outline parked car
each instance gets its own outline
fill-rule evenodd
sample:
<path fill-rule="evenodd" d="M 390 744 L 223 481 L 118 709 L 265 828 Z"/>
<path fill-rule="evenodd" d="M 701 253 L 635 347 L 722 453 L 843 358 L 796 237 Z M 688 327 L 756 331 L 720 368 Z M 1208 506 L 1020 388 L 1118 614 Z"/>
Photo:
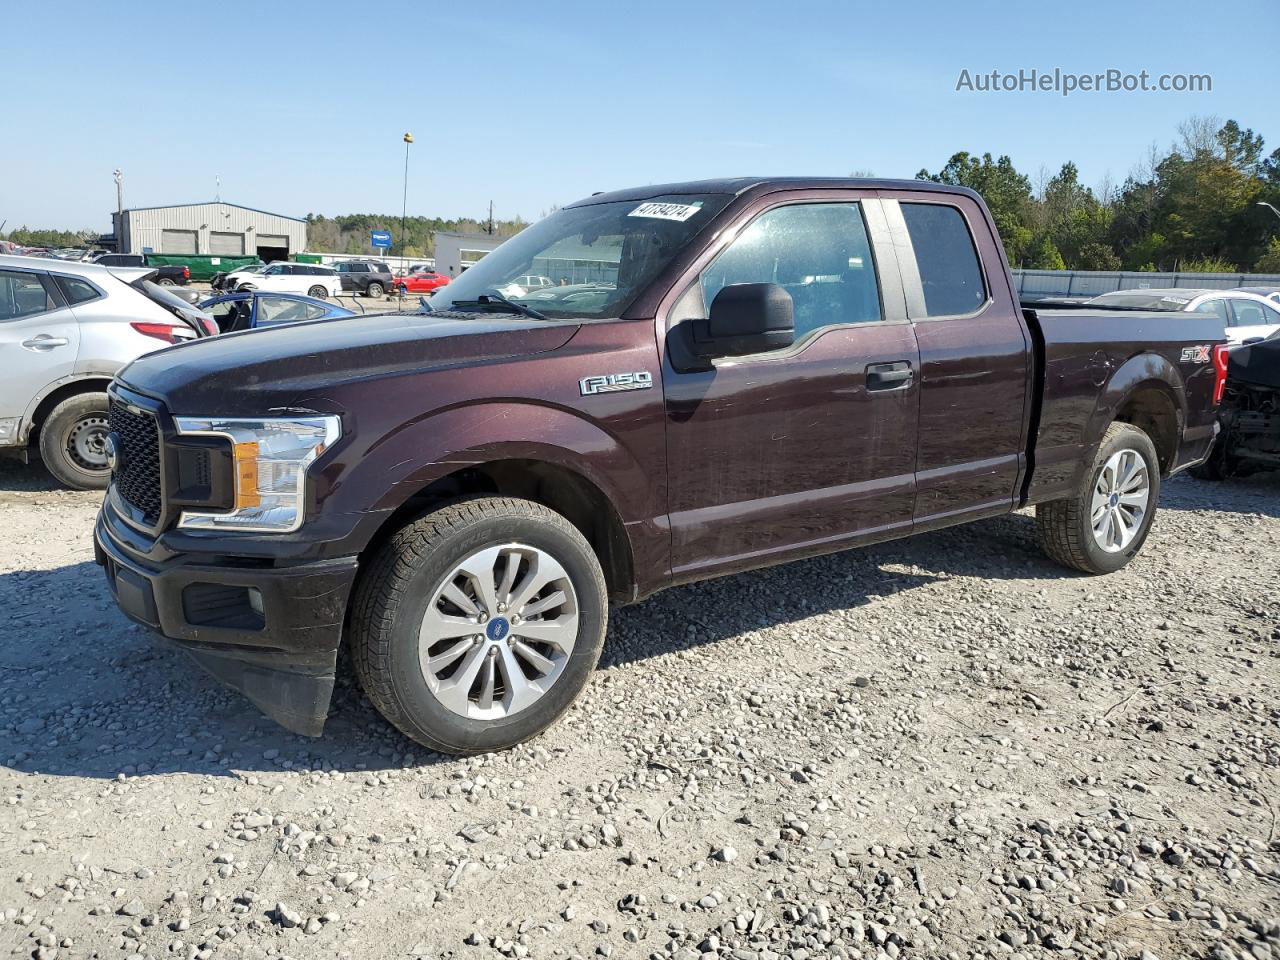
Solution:
<path fill-rule="evenodd" d="M 78 489 L 105 488 L 109 479 L 107 383 L 123 366 L 140 355 L 210 332 L 201 314 L 152 282 L 155 271 L 148 268 L 112 267 L 51 259 L 0 256 L 0 445 L 0 452 L 26 460 L 35 451 L 59 482 Z"/>
<path fill-rule="evenodd" d="M 234 281 L 234 289 L 243 291 L 254 290 L 301 294 L 321 299 L 338 295 L 342 288 L 340 278 L 333 268 L 320 265 L 286 262 L 276 262 L 255 273 L 239 272 L 232 273 L 224 282 L 224 290 Z"/>
<path fill-rule="evenodd" d="M 270 264 L 259 262 L 253 263 L 233 265 L 213 273 L 209 280 L 211 289 L 220 290 L 226 288 L 227 278 L 233 275 L 242 276 L 259 273 Z"/>
<path fill-rule="evenodd" d="M 99 256 L 91 262 L 106 267 L 126 267 L 145 268 L 155 273 L 154 282 L 160 286 L 187 285 L 190 281 L 190 270 L 184 266 L 152 266 L 147 264 L 145 255 L 135 254 L 106 253 Z"/>
<path fill-rule="evenodd" d="M 336 262 L 334 267 L 341 281 L 343 290 L 358 293 L 371 298 L 381 298 L 392 290 L 395 279 L 389 265 L 381 261 L 364 259 Z"/>
<path fill-rule="evenodd" d="M 448 277 L 432 271 L 423 270 L 394 279 L 395 289 L 401 296 L 413 293 L 422 294 L 430 294 L 450 282 Z"/>
<path fill-rule="evenodd" d="M 212 317 L 222 333 L 302 321 L 355 316 L 353 311 L 322 300 L 297 295 L 255 291 L 247 291 L 217 295 L 201 300 L 199 308 Z"/>
<path fill-rule="evenodd" d="M 1259 471 L 1280 469 L 1280 331 L 1263 340 L 1232 348 L 1226 356 L 1227 367 L 1222 400 L 1218 415 L 1221 431 L 1208 460 L 1192 471 L 1199 479 L 1222 480 Z"/>
<path fill-rule="evenodd" d="M 1234 288 L 1236 292 L 1250 293 L 1280 304 L 1280 287 L 1270 286 L 1243 286 L 1238 288 Z"/>
<path fill-rule="evenodd" d="M 916 181 L 735 180 L 643 187 L 589 197 L 518 233 L 432 297 L 433 311 L 293 325 L 179 347 L 176 355 L 136 360 L 113 385 L 113 409 L 130 411 L 122 459 L 96 525 L 97 557 L 124 613 L 168 637 L 294 732 L 322 732 L 342 642 L 371 701 L 410 738 L 439 751 L 475 754 L 532 738 L 563 713 L 592 676 L 612 600 L 626 604 L 669 586 L 1008 513 L 1032 505 L 1043 550 L 1064 567 L 1097 575 L 1123 568 L 1147 541 L 1164 478 L 1203 460 L 1214 439 L 1224 333 L 1210 314 L 1020 308 L 991 214 L 972 190 Z M 559 250 L 588 248 L 613 273 L 586 298 L 555 301 L 504 298 L 498 291 Z M 190 460 L 209 465 L 208 486 L 174 494 Z"/>
<path fill-rule="evenodd" d="M 1237 290 L 1166 288 L 1115 291 L 1097 296 L 1085 302 L 1091 306 L 1112 308 L 1180 312 L 1213 312 L 1222 321 L 1227 339 L 1234 344 L 1266 337 L 1280 328 L 1280 304 L 1258 295 Z"/>

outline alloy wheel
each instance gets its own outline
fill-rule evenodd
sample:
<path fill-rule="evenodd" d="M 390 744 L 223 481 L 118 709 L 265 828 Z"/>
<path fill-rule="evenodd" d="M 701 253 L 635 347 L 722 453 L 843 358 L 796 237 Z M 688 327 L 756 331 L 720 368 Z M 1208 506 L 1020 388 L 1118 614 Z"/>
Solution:
<path fill-rule="evenodd" d="M 1116 553 L 1128 547 L 1141 530 L 1149 508 L 1151 488 L 1146 462 L 1138 452 L 1132 449 L 1123 449 L 1109 456 L 1098 476 L 1091 503 L 1091 525 L 1096 544 L 1105 552 Z"/>
<path fill-rule="evenodd" d="M 510 543 L 482 548 L 455 565 L 434 592 L 419 630 L 419 662 L 428 687 L 443 707 L 468 719 L 500 720 L 525 710 L 547 693 L 563 673 L 578 636 L 578 606 L 576 592 L 567 571 L 549 552 L 524 544 Z"/>

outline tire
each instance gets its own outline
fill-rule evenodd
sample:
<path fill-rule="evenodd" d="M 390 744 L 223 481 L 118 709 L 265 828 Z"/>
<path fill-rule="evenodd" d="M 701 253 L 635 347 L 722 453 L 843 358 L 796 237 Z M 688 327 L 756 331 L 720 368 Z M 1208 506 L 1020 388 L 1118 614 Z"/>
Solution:
<path fill-rule="evenodd" d="M 164 278 L 158 278 L 156 282 L 161 287 L 175 287 L 175 281 L 166 277 Z"/>
<path fill-rule="evenodd" d="M 382 284 L 376 281 L 370 283 L 367 287 L 365 293 L 367 297 L 380 299 L 386 294 Z"/>
<path fill-rule="evenodd" d="M 110 479 L 110 470 L 107 465 L 104 442 L 108 431 L 107 422 L 108 400 L 104 392 L 77 394 L 59 403 L 41 425 L 39 435 L 40 455 L 46 467 L 61 484 L 74 489 L 106 489 Z"/>
<path fill-rule="evenodd" d="M 1073 497 L 1036 505 L 1037 540 L 1045 554 L 1060 565 L 1091 574 L 1106 574 L 1122 568 L 1141 550 L 1155 517 L 1160 487 L 1160 468 L 1155 448 L 1147 433 L 1130 424 L 1117 422 L 1108 427 L 1084 483 Z M 1119 510 L 1130 519 L 1135 519 L 1131 508 L 1119 502 L 1121 496 L 1137 497 L 1136 493 L 1115 492 L 1110 498 L 1102 492 L 1109 482 L 1103 472 L 1127 453 L 1135 454 L 1145 471 L 1146 501 L 1140 517 L 1127 531 L 1131 531 L 1126 541 L 1104 544 L 1103 540 L 1112 538 L 1120 527 L 1104 525 L 1102 533 L 1095 532 L 1093 514 L 1100 500 L 1110 500 L 1104 511 L 1114 514 Z M 1136 463 L 1131 482 L 1138 483 Z"/>
<path fill-rule="evenodd" d="M 349 640 L 357 680 L 377 709 L 406 736 L 433 750 L 453 754 L 471 754 L 505 749 L 537 735 L 554 723 L 584 688 L 598 660 L 607 624 L 607 591 L 601 568 L 588 542 L 564 517 L 537 503 L 512 498 L 483 497 L 458 501 L 438 509 L 399 529 L 377 550 L 354 590 Z M 538 568 L 518 564 L 514 584 L 504 595 L 526 609 L 569 597 L 553 607 L 555 619 L 536 611 L 521 624 L 515 608 L 487 621 L 450 602 L 445 591 L 463 583 L 464 598 L 479 610 L 484 606 L 477 580 L 457 579 L 461 563 L 492 571 L 493 599 L 503 595 L 505 559 L 536 554 Z M 559 630 L 573 642 L 567 654 L 538 644 L 537 654 L 558 672 L 539 677 L 535 668 L 518 654 L 534 621 L 543 629 Z M 543 693 L 529 694 L 530 686 L 521 688 L 532 701 L 515 709 L 514 687 L 505 678 L 513 663 L 535 670 L 534 683 L 552 676 Z M 477 626 L 475 636 L 448 631 L 449 638 L 422 645 L 419 631 L 430 627 L 429 616 L 468 628 L 458 614 Z M 520 600 L 533 571 L 562 573 Z M 430 679 L 419 648 L 435 659 L 454 658 Z M 502 703 L 493 701 L 500 683 L 489 680 L 489 707 L 484 700 L 485 669 L 501 683 Z M 463 715 L 461 708 L 473 714 L 489 710 L 490 716 Z"/>
<path fill-rule="evenodd" d="M 320 285 L 315 285 L 308 289 L 308 296 L 318 299 L 324 300 L 327 299 L 328 293 L 327 289 Z"/>

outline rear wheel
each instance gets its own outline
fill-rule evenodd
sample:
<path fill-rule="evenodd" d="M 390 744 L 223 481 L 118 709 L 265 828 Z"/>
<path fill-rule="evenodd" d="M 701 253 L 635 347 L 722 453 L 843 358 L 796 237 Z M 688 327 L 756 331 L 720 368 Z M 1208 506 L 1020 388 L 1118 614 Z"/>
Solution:
<path fill-rule="evenodd" d="M 313 285 L 308 291 L 308 295 L 314 298 L 321 299 L 327 299 L 328 292 L 326 288 L 320 285 Z"/>
<path fill-rule="evenodd" d="M 385 291 L 383 285 L 378 282 L 371 282 L 366 289 L 366 296 L 373 298 L 383 298 Z"/>
<path fill-rule="evenodd" d="M 40 428 L 39 441 L 40 455 L 46 467 L 62 484 L 75 489 L 104 489 L 110 478 L 105 442 L 109 431 L 107 416 L 108 404 L 106 393 L 77 394 L 61 402 L 53 409 Z"/>
<path fill-rule="evenodd" d="M 175 282 L 171 279 L 166 277 L 156 279 L 157 284 L 162 287 L 171 287 L 175 286 Z"/>
<path fill-rule="evenodd" d="M 1050 558 L 1064 566 L 1094 574 L 1110 573 L 1126 565 L 1140 550 L 1148 534 L 1156 512 L 1160 481 L 1159 461 L 1153 444 L 1145 432 L 1130 424 L 1116 422 L 1109 427 L 1080 489 L 1073 497 L 1041 504 L 1036 507 L 1037 534 L 1041 547 Z"/>
<path fill-rule="evenodd" d="M 602 571 L 589 544 L 565 518 L 538 503 L 510 498 L 475 498 L 443 507 L 398 530 L 376 554 L 358 584 L 353 604 L 350 639 L 355 671 L 366 694 L 384 716 L 411 739 L 440 752 L 466 754 L 507 748 L 542 732 L 568 708 L 587 682 L 599 656 L 607 621 L 607 596 Z"/>

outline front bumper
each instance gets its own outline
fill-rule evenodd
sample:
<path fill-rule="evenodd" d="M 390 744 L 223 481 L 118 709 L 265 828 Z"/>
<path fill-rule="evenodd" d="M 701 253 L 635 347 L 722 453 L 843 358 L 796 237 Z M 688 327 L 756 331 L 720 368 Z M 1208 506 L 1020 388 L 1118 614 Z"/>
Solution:
<path fill-rule="evenodd" d="M 165 552 L 157 541 L 148 541 L 119 517 L 108 501 L 95 524 L 95 560 L 104 567 L 110 588 L 123 613 L 186 651 L 207 671 L 239 692 L 287 729 L 310 736 L 321 735 L 331 698 L 344 615 L 357 568 L 355 556 L 277 567 L 267 560 L 217 554 L 199 555 Z M 234 536 L 215 541 L 221 547 L 233 550 Z"/>

